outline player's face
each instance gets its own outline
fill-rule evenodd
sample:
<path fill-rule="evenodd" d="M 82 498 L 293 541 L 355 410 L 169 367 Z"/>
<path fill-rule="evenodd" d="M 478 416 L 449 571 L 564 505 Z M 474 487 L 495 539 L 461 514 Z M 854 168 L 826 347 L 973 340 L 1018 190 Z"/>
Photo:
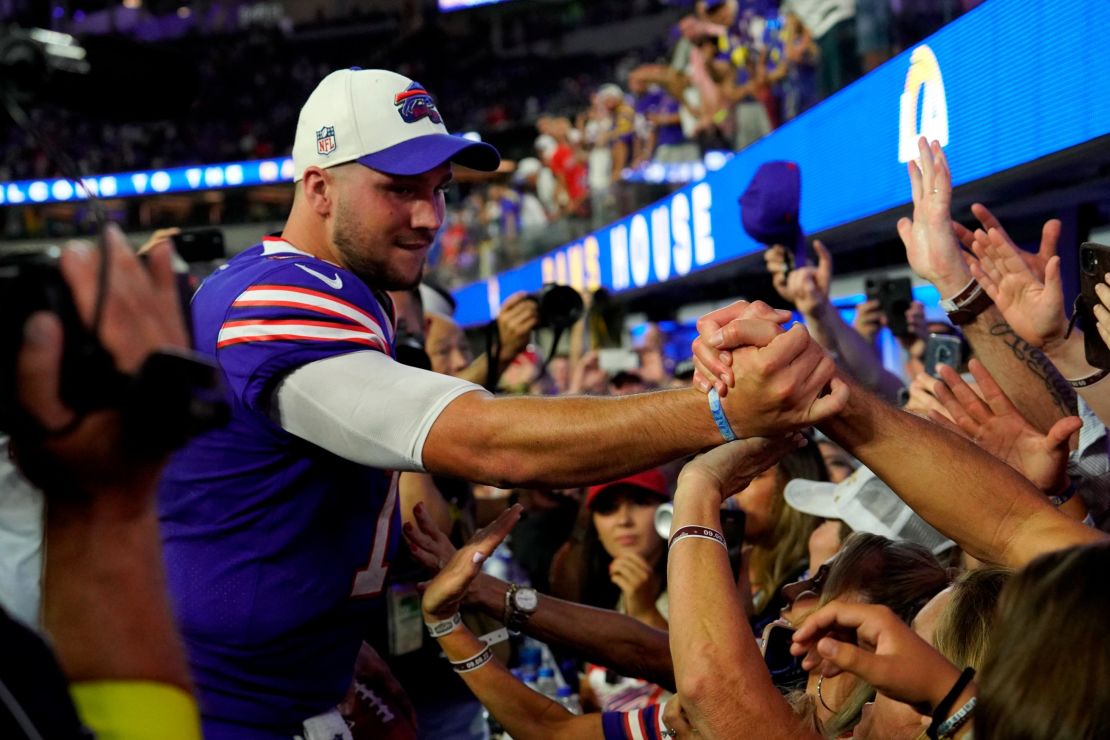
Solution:
<path fill-rule="evenodd" d="M 372 287 L 389 290 L 409 289 L 419 283 L 428 252 L 444 219 L 445 211 L 444 193 L 451 180 L 451 164 L 447 163 L 422 174 L 411 176 L 388 175 L 356 163 L 336 169 L 337 195 L 331 237 L 334 247 L 344 266 L 356 274 Z"/>

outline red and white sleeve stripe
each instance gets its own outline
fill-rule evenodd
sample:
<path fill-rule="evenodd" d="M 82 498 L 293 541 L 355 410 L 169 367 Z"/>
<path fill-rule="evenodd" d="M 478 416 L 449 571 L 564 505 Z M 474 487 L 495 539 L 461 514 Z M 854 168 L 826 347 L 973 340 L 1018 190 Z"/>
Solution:
<path fill-rule="evenodd" d="M 624 714 L 625 734 L 632 740 L 660 740 L 666 730 L 663 721 L 663 711 L 665 704 L 657 704 Z"/>
<path fill-rule="evenodd" d="M 233 302 L 232 307 L 266 307 L 299 309 L 319 316 L 321 320 L 287 318 L 278 320 L 257 318 L 226 321 L 222 326 L 217 339 L 217 349 L 244 342 L 286 340 L 353 341 L 387 351 L 389 334 L 369 312 L 346 301 L 319 291 L 290 286 L 263 285 L 250 287 Z"/>
<path fill-rule="evenodd" d="M 384 341 L 372 332 L 362 328 L 340 323 L 306 320 L 275 320 L 253 319 L 249 320 L 225 322 L 218 335 L 217 349 L 246 342 L 290 340 L 329 341 L 342 341 L 359 343 L 383 351 L 388 351 Z"/>

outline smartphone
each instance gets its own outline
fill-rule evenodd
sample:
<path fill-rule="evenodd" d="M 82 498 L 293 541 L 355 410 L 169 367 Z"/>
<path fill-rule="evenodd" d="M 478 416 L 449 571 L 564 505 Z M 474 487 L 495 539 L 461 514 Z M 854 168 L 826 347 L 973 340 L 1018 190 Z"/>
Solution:
<path fill-rule="evenodd" d="M 771 622 L 764 631 L 761 651 L 775 686 L 781 689 L 793 689 L 804 685 L 809 676 L 801 667 L 801 657 L 792 655 L 790 649 L 795 629 L 781 622 Z"/>
<path fill-rule="evenodd" d="M 215 227 L 185 230 L 172 237 L 173 246 L 177 254 L 187 263 L 209 262 L 226 258 L 225 239 L 221 229 Z"/>
<path fill-rule="evenodd" d="M 1080 312 L 1084 333 L 1086 359 L 1089 364 L 1100 369 L 1110 369 L 1110 349 L 1103 340 L 1097 330 L 1093 307 L 1101 302 L 1095 290 L 1095 286 L 1104 281 L 1104 277 L 1110 270 L 1110 246 L 1089 242 L 1080 245 L 1080 298 L 1077 302 L 1076 310 Z"/>
<path fill-rule="evenodd" d="M 896 337 L 903 337 L 910 334 L 906 314 L 913 300 L 911 279 L 905 277 L 890 279 L 885 277 L 866 278 L 865 283 L 865 290 L 868 300 L 878 300 L 886 320 L 887 326 Z"/>
<path fill-rule="evenodd" d="M 725 537 L 729 550 L 739 552 L 744 542 L 744 533 L 746 525 L 746 513 L 740 508 L 722 508 L 720 513 L 721 519 L 722 533 Z"/>
<path fill-rule="evenodd" d="M 746 526 L 746 514 L 735 502 L 734 498 L 728 498 L 720 511 L 721 523 L 721 532 L 725 537 L 730 565 L 734 578 L 738 578 L 743 564 L 743 556 L 744 534 Z"/>
<path fill-rule="evenodd" d="M 927 373 L 934 378 L 940 378 L 935 368 L 939 364 L 947 365 L 959 373 L 964 363 L 963 340 L 959 337 L 946 334 L 930 334 L 927 341 L 923 362 Z"/>

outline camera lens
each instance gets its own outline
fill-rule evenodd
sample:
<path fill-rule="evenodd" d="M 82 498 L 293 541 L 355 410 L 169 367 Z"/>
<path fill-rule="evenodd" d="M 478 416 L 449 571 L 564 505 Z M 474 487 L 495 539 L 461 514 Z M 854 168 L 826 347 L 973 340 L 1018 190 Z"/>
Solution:
<path fill-rule="evenodd" d="M 575 289 L 568 286 L 547 284 L 536 297 L 539 307 L 541 325 L 550 327 L 566 329 L 573 325 L 582 315 L 584 307 L 581 297 Z"/>
<path fill-rule="evenodd" d="M 936 359 L 938 363 L 949 365 L 953 364 L 952 350 L 944 345 L 938 348 L 936 355 Z"/>
<path fill-rule="evenodd" d="M 1081 251 L 1081 268 L 1085 274 L 1094 275 L 1097 268 L 1097 255 L 1094 250 L 1083 248 Z"/>

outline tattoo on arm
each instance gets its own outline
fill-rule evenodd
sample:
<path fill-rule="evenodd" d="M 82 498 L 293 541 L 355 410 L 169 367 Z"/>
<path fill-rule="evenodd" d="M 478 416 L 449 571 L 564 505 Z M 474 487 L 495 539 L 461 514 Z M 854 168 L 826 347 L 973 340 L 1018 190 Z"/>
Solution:
<path fill-rule="evenodd" d="M 1055 404 L 1066 415 L 1076 414 L 1077 403 L 1074 389 L 1064 380 L 1051 362 L 1041 351 L 1020 338 L 1007 322 L 999 322 L 990 327 L 989 332 L 991 336 L 1000 338 L 1010 349 L 1016 359 L 1020 361 L 1041 381 Z"/>

